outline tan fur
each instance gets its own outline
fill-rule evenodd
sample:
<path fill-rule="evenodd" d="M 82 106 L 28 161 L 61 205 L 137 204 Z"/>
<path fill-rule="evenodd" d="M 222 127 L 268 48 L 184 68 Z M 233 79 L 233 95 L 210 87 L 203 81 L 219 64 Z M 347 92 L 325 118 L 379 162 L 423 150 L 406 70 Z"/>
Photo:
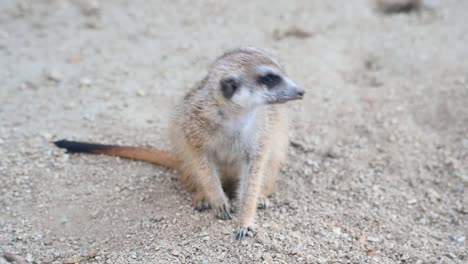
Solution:
<path fill-rule="evenodd" d="M 287 119 L 283 102 L 302 98 L 304 91 L 296 86 L 286 75 L 278 62 L 263 51 L 253 48 L 242 48 L 226 52 L 212 64 L 206 77 L 188 93 L 176 109 L 169 127 L 169 136 L 173 155 L 157 150 L 113 146 L 99 149 L 100 153 L 148 161 L 158 164 L 176 168 L 179 173 L 182 185 L 189 191 L 194 193 L 194 204 L 197 210 L 213 209 L 218 219 L 231 219 L 228 197 L 237 199 L 239 208 L 237 239 L 241 239 L 246 235 L 248 230 L 254 232 L 256 208 L 265 208 L 268 204 L 268 197 L 274 192 L 281 165 L 286 157 L 288 142 Z M 221 82 L 227 78 L 236 80 L 237 87 L 234 94 L 227 95 Z M 262 78 L 269 74 L 274 74 L 281 77 L 281 82 L 270 86 Z"/>
<path fill-rule="evenodd" d="M 219 86 L 218 81 L 226 75 L 236 75 L 254 79 L 255 68 L 263 65 L 267 65 L 283 73 L 278 63 L 263 52 L 255 49 L 241 49 L 227 53 L 214 62 L 207 78 L 202 82 L 200 87 L 194 88 L 186 97 L 175 113 L 169 132 L 169 137 L 173 147 L 174 153 L 178 160 L 182 184 L 190 191 L 195 192 L 194 204 L 207 203 L 216 211 L 216 215 L 222 218 L 229 209 L 228 199 L 220 183 L 239 183 L 237 197 L 239 201 L 239 229 L 253 229 L 257 203 L 259 199 L 264 203 L 274 191 L 281 164 L 285 160 L 288 143 L 287 120 L 282 105 L 267 105 L 252 109 L 238 109 L 224 100 L 217 91 Z M 244 135 L 253 146 L 242 146 L 241 140 L 233 138 L 224 128 L 225 123 L 234 122 L 245 118 L 252 118 L 253 128 Z"/>
<path fill-rule="evenodd" d="M 177 164 L 177 161 L 173 155 L 165 151 L 160 150 L 151 148 L 137 147 L 115 146 L 110 148 L 94 150 L 93 153 L 119 157 L 137 160 L 144 161 L 172 168 L 176 168 Z"/>

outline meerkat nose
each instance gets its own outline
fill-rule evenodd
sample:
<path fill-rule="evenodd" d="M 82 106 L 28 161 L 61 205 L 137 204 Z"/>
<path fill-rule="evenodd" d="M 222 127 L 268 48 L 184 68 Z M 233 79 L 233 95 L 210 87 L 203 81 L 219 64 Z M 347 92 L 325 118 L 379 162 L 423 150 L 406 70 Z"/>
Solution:
<path fill-rule="evenodd" d="M 300 88 L 297 88 L 297 94 L 300 96 L 304 96 L 305 92 L 305 90 Z"/>

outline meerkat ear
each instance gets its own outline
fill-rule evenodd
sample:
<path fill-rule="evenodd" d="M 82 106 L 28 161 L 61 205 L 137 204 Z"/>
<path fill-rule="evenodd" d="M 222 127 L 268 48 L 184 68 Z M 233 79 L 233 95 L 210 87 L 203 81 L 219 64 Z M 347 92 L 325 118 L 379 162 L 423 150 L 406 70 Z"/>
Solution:
<path fill-rule="evenodd" d="M 221 80 L 220 83 L 221 90 L 225 98 L 230 99 L 233 95 L 240 85 L 238 81 L 233 77 L 229 77 Z"/>

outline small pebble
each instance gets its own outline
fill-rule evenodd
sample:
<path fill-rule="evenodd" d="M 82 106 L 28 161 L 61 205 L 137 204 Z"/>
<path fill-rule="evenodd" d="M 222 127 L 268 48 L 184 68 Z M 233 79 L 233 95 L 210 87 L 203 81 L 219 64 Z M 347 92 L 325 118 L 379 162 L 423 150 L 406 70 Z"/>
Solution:
<path fill-rule="evenodd" d="M 328 261 L 328 259 L 326 257 L 320 256 L 317 260 L 318 263 L 327 263 Z"/>
<path fill-rule="evenodd" d="M 32 263 L 34 261 L 32 255 L 28 253 L 26 257 L 26 261 L 29 263 Z"/>
<path fill-rule="evenodd" d="M 449 237 L 451 238 L 451 239 L 456 242 L 462 244 L 465 242 L 466 238 L 465 236 L 459 236 L 453 235 Z"/>
<path fill-rule="evenodd" d="M 137 90 L 137 92 L 136 92 L 138 96 L 142 97 L 145 96 L 145 92 L 142 90 Z"/>
<path fill-rule="evenodd" d="M 52 138 L 52 134 L 46 132 L 42 132 L 44 133 L 41 133 L 41 135 L 44 139 L 49 140 Z"/>
<path fill-rule="evenodd" d="M 311 167 L 314 172 L 318 172 L 320 165 L 319 167 L 320 162 L 316 160 L 312 160 L 308 159 L 306 162 L 307 165 Z"/>
<path fill-rule="evenodd" d="M 375 243 L 377 243 L 381 241 L 381 238 L 378 236 L 368 236 L 367 239 L 367 241 Z"/>
<path fill-rule="evenodd" d="M 279 225 L 275 223 L 272 223 L 271 226 L 271 230 L 275 232 L 278 232 L 280 229 Z"/>
<path fill-rule="evenodd" d="M 53 263 L 55 259 L 54 257 L 50 256 L 45 258 L 44 258 L 42 262 L 42 263 L 46 264 Z"/>
<path fill-rule="evenodd" d="M 466 77 L 462 76 L 458 77 L 454 82 L 456 84 L 462 85 L 468 83 L 468 79 Z"/>
<path fill-rule="evenodd" d="M 269 264 L 274 263 L 273 261 L 273 257 L 269 254 L 264 254 L 263 257 L 263 261 L 264 259 L 265 263 Z"/>
<path fill-rule="evenodd" d="M 51 69 L 47 71 L 46 74 L 47 79 L 57 82 L 60 82 L 62 79 L 63 78 L 61 72 L 56 69 Z"/>
<path fill-rule="evenodd" d="M 380 12 L 386 14 L 406 13 L 416 11 L 420 9 L 422 5 L 422 0 L 377 0 L 375 1 L 376 9 Z"/>
<path fill-rule="evenodd" d="M 81 11 L 83 15 L 88 16 L 99 15 L 100 13 L 100 8 L 99 1 L 95 0 L 86 0 L 81 2 Z"/>
<path fill-rule="evenodd" d="M 92 83 L 91 79 L 90 79 L 86 77 L 82 77 L 84 78 L 80 78 L 79 83 L 80 83 L 80 87 L 86 87 L 91 85 Z"/>
<path fill-rule="evenodd" d="M 341 233 L 341 228 L 337 227 L 334 227 L 333 230 L 334 233 L 338 235 L 342 234 Z"/>
<path fill-rule="evenodd" d="M 339 148 L 338 150 L 338 147 L 334 146 L 333 146 L 328 149 L 326 153 L 326 157 L 334 159 L 336 159 L 342 156 L 341 155 Z"/>

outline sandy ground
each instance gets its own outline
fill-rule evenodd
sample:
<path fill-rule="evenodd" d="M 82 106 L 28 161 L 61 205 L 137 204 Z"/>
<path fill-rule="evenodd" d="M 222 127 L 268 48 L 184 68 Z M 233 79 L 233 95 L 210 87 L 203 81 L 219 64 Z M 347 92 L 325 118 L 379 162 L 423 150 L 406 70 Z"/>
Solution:
<path fill-rule="evenodd" d="M 384 15 L 373 10 L 368 1 L 255 1 L 103 1 L 95 7 L 92 1 L 28 1 L 0 0 L 0 251 L 7 259 L 0 257 L 0 264 L 15 256 L 21 261 L 32 263 L 62 263 L 66 260 L 92 263 L 466 263 L 468 259 L 466 242 L 468 155 L 468 0 L 428 0 L 420 12 Z M 204 75 L 210 62 L 225 50 L 247 43 L 268 50 L 279 58 L 293 79 L 307 89 L 305 101 L 290 103 L 292 119 L 290 157 L 282 172 L 279 189 L 272 199 L 273 207 L 258 213 L 259 234 L 239 242 L 234 239 L 235 221 L 217 221 L 210 212 L 193 212 L 190 195 L 179 188 L 176 174 L 172 171 L 148 164 L 109 157 L 65 154 L 49 142 L 64 138 L 133 145 L 149 145 L 166 148 L 165 131 L 171 110 L 187 90 Z"/>

